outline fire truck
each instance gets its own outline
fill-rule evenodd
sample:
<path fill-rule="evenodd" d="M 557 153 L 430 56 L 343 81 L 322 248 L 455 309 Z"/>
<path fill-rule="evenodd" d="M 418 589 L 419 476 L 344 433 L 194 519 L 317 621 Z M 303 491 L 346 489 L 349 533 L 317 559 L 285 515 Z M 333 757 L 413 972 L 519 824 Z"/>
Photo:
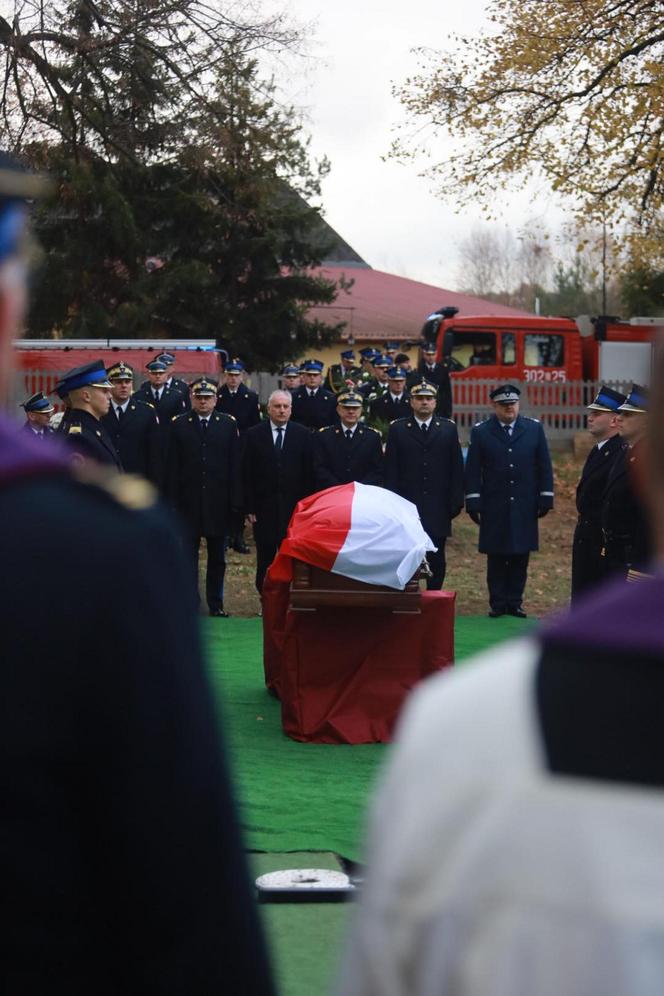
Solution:
<path fill-rule="evenodd" d="M 529 383 L 565 383 L 571 381 L 603 381 L 649 383 L 656 326 L 664 326 L 664 318 L 643 318 L 626 321 L 610 316 L 569 318 L 484 316 L 457 316 L 457 308 L 443 307 L 426 318 L 422 333 L 424 340 L 437 342 L 439 359 L 446 363 L 454 380 L 486 379 L 501 382 L 513 380 Z"/>

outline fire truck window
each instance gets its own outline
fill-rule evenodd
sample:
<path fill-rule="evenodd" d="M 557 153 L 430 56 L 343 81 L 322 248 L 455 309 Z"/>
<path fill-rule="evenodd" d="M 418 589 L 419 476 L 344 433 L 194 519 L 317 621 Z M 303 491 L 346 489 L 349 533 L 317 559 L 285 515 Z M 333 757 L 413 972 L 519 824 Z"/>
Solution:
<path fill-rule="evenodd" d="M 496 365 L 496 333 L 459 331 L 454 329 L 454 343 L 451 356 L 450 366 L 452 370 L 463 370 L 471 366 L 482 365 Z"/>
<path fill-rule="evenodd" d="M 564 337 L 560 335 L 538 334 L 526 334 L 524 338 L 524 365 L 536 367 L 562 367 L 564 363 Z"/>
<path fill-rule="evenodd" d="M 516 346 L 515 335 L 512 333 L 504 333 L 502 336 L 502 365 L 508 365 L 516 363 Z"/>

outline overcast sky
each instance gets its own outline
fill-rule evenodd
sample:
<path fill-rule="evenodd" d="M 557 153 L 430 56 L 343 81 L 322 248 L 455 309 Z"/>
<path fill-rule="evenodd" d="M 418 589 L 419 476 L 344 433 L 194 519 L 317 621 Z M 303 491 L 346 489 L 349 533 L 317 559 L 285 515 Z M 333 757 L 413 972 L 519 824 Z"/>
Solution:
<path fill-rule="evenodd" d="M 289 9 L 297 19 L 312 25 L 310 51 L 306 73 L 289 81 L 289 96 L 298 106 L 305 107 L 315 155 L 327 154 L 333 168 L 323 187 L 323 205 L 327 221 L 375 268 L 452 289 L 460 287 L 456 247 L 459 238 L 481 219 L 480 211 L 457 215 L 452 204 L 441 202 L 431 192 L 429 180 L 419 177 L 417 166 L 382 161 L 403 113 L 390 88 L 413 72 L 418 62 L 410 51 L 417 46 L 443 48 L 449 45 L 452 31 L 479 32 L 484 23 L 485 0 L 466 0 L 458 5 L 431 0 L 393 0 L 380 4 L 355 0 L 337 0 L 323 4 L 322 0 L 290 0 Z M 505 220 L 515 231 L 532 215 L 555 224 L 559 216 L 541 199 L 529 204 L 523 199 L 515 202 Z"/>

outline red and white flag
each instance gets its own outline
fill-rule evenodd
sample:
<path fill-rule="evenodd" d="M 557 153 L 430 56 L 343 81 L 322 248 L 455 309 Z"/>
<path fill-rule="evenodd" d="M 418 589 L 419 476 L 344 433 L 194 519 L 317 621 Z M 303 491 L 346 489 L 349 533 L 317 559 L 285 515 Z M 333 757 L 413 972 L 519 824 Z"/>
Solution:
<path fill-rule="evenodd" d="M 403 590 L 421 563 L 426 552 L 437 549 L 423 528 L 415 505 L 390 491 L 379 487 L 352 482 L 319 492 L 299 502 L 292 515 L 286 536 L 270 569 L 270 578 L 279 581 L 292 581 L 292 557 L 312 565 L 359 581 Z"/>

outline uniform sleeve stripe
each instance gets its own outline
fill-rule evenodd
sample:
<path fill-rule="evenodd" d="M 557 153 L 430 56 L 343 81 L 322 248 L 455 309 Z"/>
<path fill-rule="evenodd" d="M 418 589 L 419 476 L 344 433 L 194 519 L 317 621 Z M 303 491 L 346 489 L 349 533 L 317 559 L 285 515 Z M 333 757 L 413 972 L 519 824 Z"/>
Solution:
<path fill-rule="evenodd" d="M 469 494 L 466 494 L 465 497 L 466 499 L 473 498 L 477 498 L 481 497 L 480 493 L 473 493 Z"/>
<path fill-rule="evenodd" d="M 553 497 L 555 492 L 543 491 L 541 493 L 540 491 L 540 495 L 545 496 L 549 496 Z"/>

